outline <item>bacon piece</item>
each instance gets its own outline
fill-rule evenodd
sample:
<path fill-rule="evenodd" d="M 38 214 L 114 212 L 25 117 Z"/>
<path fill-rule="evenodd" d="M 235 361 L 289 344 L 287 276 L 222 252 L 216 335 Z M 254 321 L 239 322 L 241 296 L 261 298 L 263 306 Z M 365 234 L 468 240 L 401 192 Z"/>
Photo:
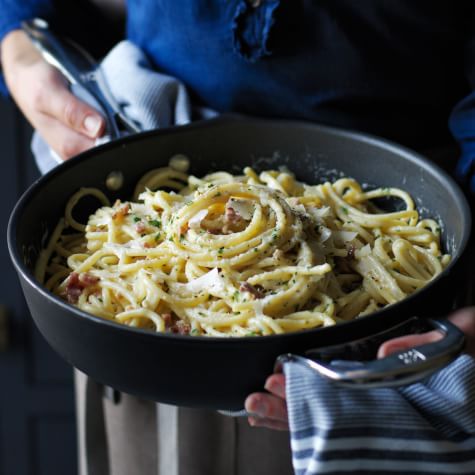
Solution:
<path fill-rule="evenodd" d="M 235 209 L 230 206 L 226 206 L 225 213 L 225 220 L 230 223 L 235 224 L 239 222 L 242 218 L 236 211 Z"/>
<path fill-rule="evenodd" d="M 245 282 L 240 285 L 240 291 L 245 292 L 249 292 L 256 299 L 261 299 L 265 297 L 265 295 L 263 291 L 259 288 L 258 288 L 247 282 Z"/>
<path fill-rule="evenodd" d="M 69 303 L 77 303 L 78 300 L 84 288 L 82 284 L 81 284 L 79 280 L 79 275 L 73 271 L 68 278 L 65 290 L 65 297 Z"/>
<path fill-rule="evenodd" d="M 233 229 L 238 223 L 242 222 L 242 218 L 241 217 L 232 207 L 228 206 L 227 206 L 225 210 L 224 225 L 223 224 L 222 234 L 229 234 L 233 233 Z"/>
<path fill-rule="evenodd" d="M 191 330 L 191 325 L 181 320 L 177 320 L 171 328 L 172 333 L 177 333 L 182 335 L 189 334 Z"/>
<path fill-rule="evenodd" d="M 164 321 L 165 325 L 166 330 L 167 329 L 171 328 L 173 324 L 173 321 L 172 314 L 168 312 L 167 313 L 163 313 L 161 316 Z"/>
<path fill-rule="evenodd" d="M 79 276 L 79 281 L 86 287 L 88 287 L 94 285 L 100 280 L 99 277 L 92 275 L 88 273 L 80 273 Z"/>
<path fill-rule="evenodd" d="M 79 274 L 73 271 L 68 278 L 67 281 L 64 295 L 69 303 L 77 303 L 80 296 L 85 288 L 95 285 L 99 280 L 99 278 L 87 273 L 83 273 Z"/>
<path fill-rule="evenodd" d="M 166 312 L 161 315 L 161 316 L 164 321 L 166 330 L 170 331 L 172 333 L 179 334 L 183 335 L 191 333 L 191 326 L 190 324 L 178 319 L 178 317 L 174 313 Z"/>
<path fill-rule="evenodd" d="M 113 213 L 112 218 L 115 220 L 121 220 L 127 215 L 128 215 L 131 209 L 130 203 L 126 203 Z"/>
<path fill-rule="evenodd" d="M 135 230 L 140 234 L 144 232 L 146 229 L 146 224 L 142 221 L 138 221 L 135 226 Z"/>

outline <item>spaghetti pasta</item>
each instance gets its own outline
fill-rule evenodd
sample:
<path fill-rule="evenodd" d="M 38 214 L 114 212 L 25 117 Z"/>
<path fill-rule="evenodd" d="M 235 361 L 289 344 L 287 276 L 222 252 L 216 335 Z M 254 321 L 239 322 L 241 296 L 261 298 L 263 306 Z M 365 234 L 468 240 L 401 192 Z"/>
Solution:
<path fill-rule="evenodd" d="M 36 276 L 50 290 L 86 312 L 134 327 L 196 335 L 221 336 L 269 335 L 331 325 L 365 315 L 402 299 L 424 286 L 444 269 L 451 259 L 440 250 L 440 227 L 434 219 L 420 219 L 412 198 L 405 191 L 395 188 L 382 188 L 366 191 L 351 177 L 316 185 L 299 182 L 289 171 L 270 170 L 259 173 L 248 167 L 240 177 L 221 171 L 199 178 L 187 174 L 186 160 L 181 157 L 169 166 L 150 171 L 137 184 L 132 201 L 110 204 L 103 193 L 95 189 L 83 188 L 73 195 L 66 206 L 66 212 L 37 261 Z M 94 195 L 103 204 L 83 226 L 73 218 L 73 207 L 86 195 Z M 389 212 L 378 210 L 372 200 L 388 197 L 402 201 L 405 209 Z"/>

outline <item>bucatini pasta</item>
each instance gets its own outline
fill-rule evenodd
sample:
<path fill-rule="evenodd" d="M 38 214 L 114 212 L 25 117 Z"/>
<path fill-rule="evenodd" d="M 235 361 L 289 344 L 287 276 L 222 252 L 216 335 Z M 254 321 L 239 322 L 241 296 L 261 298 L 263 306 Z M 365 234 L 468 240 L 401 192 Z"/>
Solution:
<path fill-rule="evenodd" d="M 83 188 L 72 196 L 61 219 L 37 262 L 36 276 L 50 290 L 86 312 L 130 326 L 186 334 L 216 336 L 247 336 L 276 334 L 330 325 L 368 314 L 402 299 L 421 288 L 442 271 L 451 257 L 441 253 L 439 224 L 433 219 L 420 219 L 412 199 L 405 191 L 395 188 L 380 188 L 366 191 L 353 179 L 347 177 L 315 186 L 300 182 L 288 171 L 267 170 L 258 174 L 249 167 L 239 176 L 220 171 L 201 178 L 186 174 L 186 163 L 182 160 L 147 173 L 138 183 L 132 201 L 111 203 L 99 189 Z M 82 225 L 73 216 L 73 208 L 85 195 L 94 195 L 103 205 Z M 404 210 L 384 212 L 376 208 L 372 200 L 386 197 L 398 198 L 404 203 Z"/>

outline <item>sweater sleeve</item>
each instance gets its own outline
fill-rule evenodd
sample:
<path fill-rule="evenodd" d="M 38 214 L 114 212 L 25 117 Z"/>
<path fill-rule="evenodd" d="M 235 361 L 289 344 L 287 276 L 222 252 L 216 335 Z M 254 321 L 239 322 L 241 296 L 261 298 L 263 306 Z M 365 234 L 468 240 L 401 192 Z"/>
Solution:
<path fill-rule="evenodd" d="M 50 19 L 53 14 L 53 0 L 0 0 L 0 43 L 8 33 L 16 29 L 20 28 L 22 21 L 30 18 L 39 17 L 46 19 Z M 7 89 L 4 80 L 3 75 L 0 75 L 0 93 L 4 95 L 7 94 Z"/>
<path fill-rule="evenodd" d="M 0 0 L 0 10 L 2 13 L 0 16 L 0 41 L 3 40 L 4 36 L 11 31 L 20 28 L 21 21 L 35 17 L 50 18 L 53 11 L 53 0 L 24 0 L 20 1 L 14 0 Z"/>
<path fill-rule="evenodd" d="M 472 10 L 467 44 L 465 52 L 465 59 L 467 78 L 472 92 L 458 103 L 453 110 L 449 120 L 449 126 L 453 135 L 460 145 L 461 153 L 456 170 L 456 174 L 461 182 L 468 185 L 471 192 L 475 194 L 475 7 Z"/>

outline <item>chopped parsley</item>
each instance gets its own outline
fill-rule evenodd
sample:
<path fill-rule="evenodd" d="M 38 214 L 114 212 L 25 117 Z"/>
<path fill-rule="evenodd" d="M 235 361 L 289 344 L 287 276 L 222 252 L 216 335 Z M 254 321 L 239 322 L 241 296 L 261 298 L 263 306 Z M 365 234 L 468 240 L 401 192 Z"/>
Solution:
<path fill-rule="evenodd" d="M 158 220 L 149 220 L 148 222 L 149 224 L 158 228 L 162 227 L 161 226 L 161 222 Z"/>

